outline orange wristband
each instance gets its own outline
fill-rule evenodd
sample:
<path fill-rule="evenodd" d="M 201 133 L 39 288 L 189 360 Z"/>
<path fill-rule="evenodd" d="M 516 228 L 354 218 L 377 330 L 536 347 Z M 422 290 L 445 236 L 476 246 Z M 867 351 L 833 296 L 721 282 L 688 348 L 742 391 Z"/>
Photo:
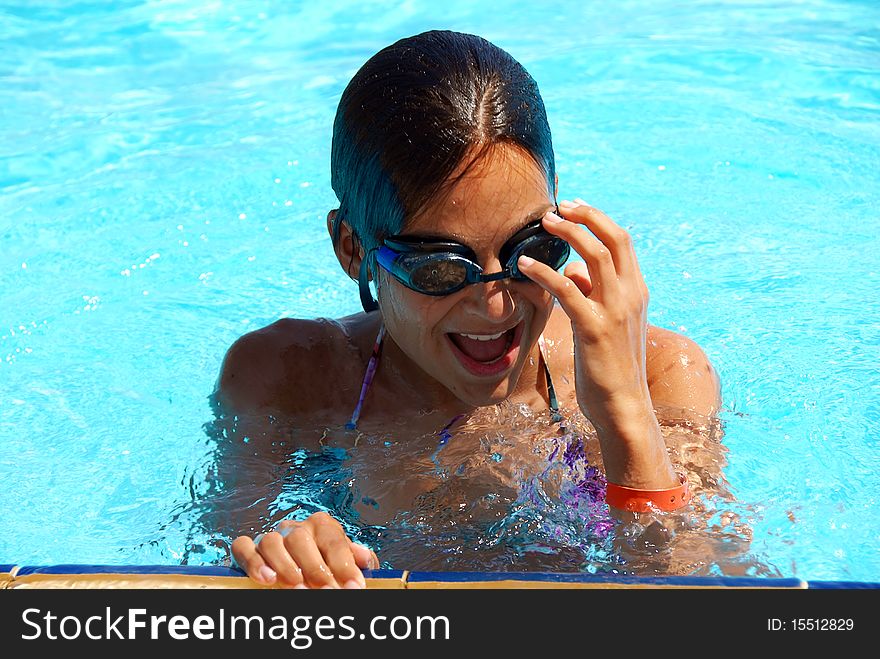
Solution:
<path fill-rule="evenodd" d="M 654 490 L 643 490 L 621 486 L 608 482 L 606 492 L 606 502 L 610 506 L 632 512 L 647 512 L 653 509 L 664 511 L 674 511 L 686 505 L 691 498 L 691 494 L 688 482 L 684 474 L 679 474 L 681 485 L 670 489 Z"/>

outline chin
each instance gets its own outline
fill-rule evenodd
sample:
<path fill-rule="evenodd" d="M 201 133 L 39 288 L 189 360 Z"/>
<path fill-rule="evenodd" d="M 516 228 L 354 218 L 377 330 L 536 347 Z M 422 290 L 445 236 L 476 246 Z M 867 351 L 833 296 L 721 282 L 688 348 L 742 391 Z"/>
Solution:
<path fill-rule="evenodd" d="M 488 390 L 491 385 L 487 385 L 480 389 L 474 390 L 473 385 L 467 386 L 460 390 L 457 396 L 462 402 L 475 407 L 485 407 L 497 405 L 508 399 L 512 394 L 515 388 L 516 379 L 512 379 L 508 376 L 498 383 L 490 390 Z"/>

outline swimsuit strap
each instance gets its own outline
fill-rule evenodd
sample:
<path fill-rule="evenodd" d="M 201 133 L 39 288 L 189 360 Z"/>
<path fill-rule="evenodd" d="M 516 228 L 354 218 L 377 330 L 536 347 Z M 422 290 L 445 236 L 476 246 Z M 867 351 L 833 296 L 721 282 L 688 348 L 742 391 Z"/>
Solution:
<path fill-rule="evenodd" d="M 350 421 L 344 426 L 349 430 L 356 429 L 363 404 L 376 372 L 380 355 L 385 332 L 384 324 L 381 324 L 366 371 L 357 404 Z M 559 411 L 558 402 L 549 369 L 544 338 L 542 333 L 538 340 L 539 349 L 546 377 L 550 407 L 553 414 L 553 422 L 560 422 L 563 418 Z M 441 444 L 445 444 L 451 434 L 448 429 L 464 415 L 458 415 L 449 422 L 440 432 L 442 440 Z"/>
<path fill-rule="evenodd" d="M 553 413 L 552 418 L 553 422 L 558 422 L 563 420 L 563 416 L 559 412 L 559 407 L 548 364 L 548 360 L 546 356 L 545 341 L 542 333 L 539 337 L 538 343 L 547 382 L 548 395 L 550 408 Z"/>
<path fill-rule="evenodd" d="M 379 330 L 366 371 L 358 401 L 350 421 L 346 425 L 346 429 L 351 430 L 355 429 L 360 415 L 364 400 L 373 380 L 377 368 L 383 340 L 385 333 L 385 328 L 383 323 Z"/>

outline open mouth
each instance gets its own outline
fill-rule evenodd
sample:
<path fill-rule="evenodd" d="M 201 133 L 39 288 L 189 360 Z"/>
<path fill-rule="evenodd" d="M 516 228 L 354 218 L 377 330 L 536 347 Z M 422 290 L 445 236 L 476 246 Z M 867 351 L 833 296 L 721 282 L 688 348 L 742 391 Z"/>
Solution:
<path fill-rule="evenodd" d="M 457 333 L 447 333 L 446 336 L 454 353 L 462 365 L 473 375 L 484 376 L 496 375 L 509 369 L 515 362 L 518 355 L 520 342 L 524 325 L 524 320 L 515 326 L 506 331 L 492 335 L 477 335 Z"/>

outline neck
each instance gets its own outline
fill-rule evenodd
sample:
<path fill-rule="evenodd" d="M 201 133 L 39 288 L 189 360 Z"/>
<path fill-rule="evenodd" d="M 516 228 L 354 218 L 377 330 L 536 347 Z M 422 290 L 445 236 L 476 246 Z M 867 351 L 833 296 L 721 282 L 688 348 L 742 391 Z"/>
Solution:
<path fill-rule="evenodd" d="M 377 375 L 383 389 L 393 391 L 399 407 L 429 411 L 439 410 L 449 415 L 467 414 L 475 410 L 474 406 L 465 403 L 459 399 L 447 388 L 426 372 L 404 352 L 400 348 L 391 336 L 386 332 L 379 371 Z"/>

